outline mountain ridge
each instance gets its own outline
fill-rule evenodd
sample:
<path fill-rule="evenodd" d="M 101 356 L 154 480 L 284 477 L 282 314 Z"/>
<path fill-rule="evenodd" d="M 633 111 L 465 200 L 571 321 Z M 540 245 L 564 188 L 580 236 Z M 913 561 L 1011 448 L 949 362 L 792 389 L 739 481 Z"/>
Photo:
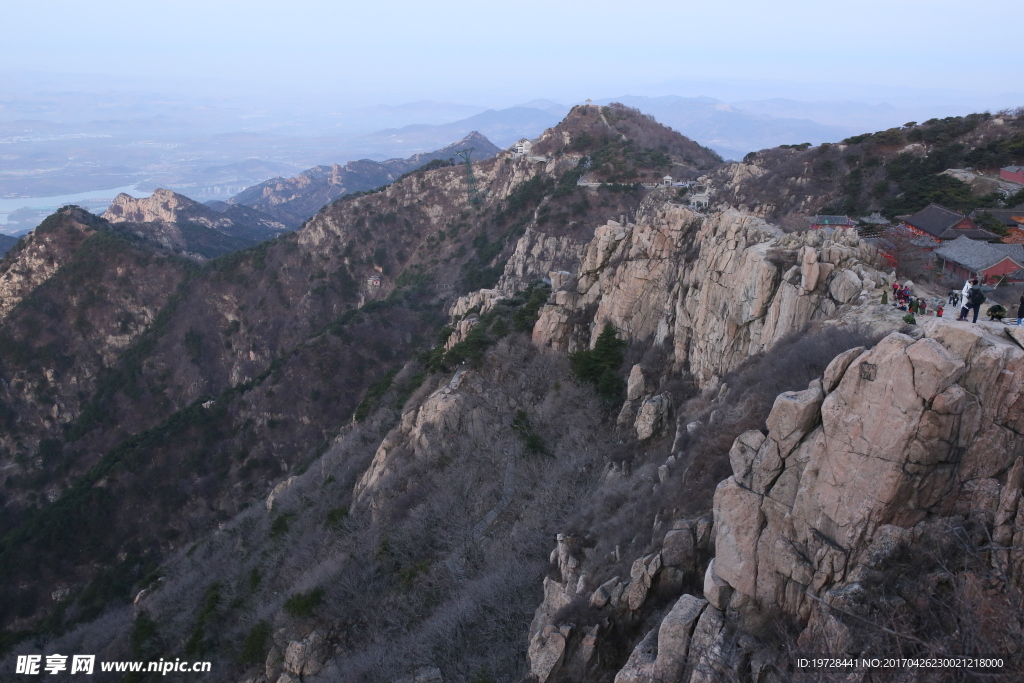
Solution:
<path fill-rule="evenodd" d="M 201 259 L 210 258 L 251 246 L 281 234 L 287 227 L 264 213 L 241 206 L 229 206 L 220 212 L 172 191 L 158 188 L 149 197 L 137 199 L 125 193 L 119 194 L 103 214 L 102 218 L 162 247 Z"/>
<path fill-rule="evenodd" d="M 66 207 L 0 263 L 0 299 L 17 296 L 0 325 L 0 460 L 5 477 L 0 528 L 0 621 L 16 655 L 93 651 L 101 661 L 184 656 L 213 662 L 212 680 L 251 683 L 346 680 L 571 683 L 748 680 L 764 683 L 799 678 L 798 653 L 838 642 L 853 657 L 897 650 L 922 658 L 955 652 L 966 629 L 971 647 L 1018 654 L 1024 567 L 1019 519 L 1024 519 L 1024 339 L 1012 327 L 911 315 L 879 302 L 897 279 L 875 248 L 851 229 L 789 230 L 723 200 L 706 212 L 689 209 L 678 189 L 649 182 L 666 174 L 715 182 L 737 166 L 631 107 L 580 105 L 534 140 L 530 156 L 508 150 L 469 165 L 427 167 L 374 190 L 336 198 L 293 233 L 199 264 L 160 251 L 100 218 Z M 139 293 L 137 279 L 151 269 L 164 275 Z M 762 177 L 789 178 L 785 164 L 763 168 Z"/>
<path fill-rule="evenodd" d="M 490 158 L 500 149 L 474 130 L 460 140 L 429 153 L 418 153 L 406 159 L 391 159 L 381 162 L 366 159 L 348 162 L 344 165 L 318 166 L 304 172 L 293 178 L 275 178 L 245 190 L 229 200 L 228 204 L 246 206 L 268 214 L 293 228 L 315 214 L 321 207 L 346 194 L 374 189 L 397 180 L 403 174 L 411 172 L 435 160 L 448 161 L 457 153 L 470 147 L 474 148 L 473 157 L 478 160 Z"/>

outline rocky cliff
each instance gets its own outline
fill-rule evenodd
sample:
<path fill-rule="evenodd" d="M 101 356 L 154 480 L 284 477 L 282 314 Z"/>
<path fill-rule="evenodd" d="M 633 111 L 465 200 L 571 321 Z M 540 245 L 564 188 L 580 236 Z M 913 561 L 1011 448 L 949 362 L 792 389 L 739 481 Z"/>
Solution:
<path fill-rule="evenodd" d="M 332 681 L 783 681 L 803 678 L 793 662 L 799 653 L 891 654 L 1016 653 L 1020 640 L 1021 349 L 996 323 L 973 326 L 922 316 L 913 324 L 878 298 L 891 277 L 856 233 L 840 231 L 786 232 L 763 217 L 733 209 L 696 214 L 680 205 L 678 193 L 622 184 L 579 184 L 601 154 L 603 179 L 642 179 L 672 166 L 692 175 L 715 161 L 682 137 L 623 107 L 578 107 L 525 157 L 504 152 L 471 168 L 445 166 L 413 174 L 378 191 L 334 201 L 295 232 L 197 266 L 100 219 L 60 212 L 61 240 L 37 234 L 3 262 L 14 304 L 0 325 L 3 503 L 0 527 L 0 621 L 16 653 L 95 652 L 107 661 L 177 656 L 214 661 L 214 680 L 277 683 Z"/>
<path fill-rule="evenodd" d="M 766 349 L 810 321 L 835 315 L 840 306 L 868 301 L 892 276 L 880 271 L 876 253 L 850 230 L 831 234 L 812 232 L 788 235 L 757 218 L 731 210 L 704 217 L 668 201 L 633 225 L 611 221 L 597 229 L 575 271 L 554 294 L 554 302 L 544 307 L 533 334 L 536 344 L 570 352 L 597 339 L 592 332 L 609 322 L 628 339 L 670 343 L 675 367 L 688 367 L 702 385 L 735 368 L 743 360 Z M 594 312 L 585 322 L 570 323 L 588 309 Z"/>
<path fill-rule="evenodd" d="M 881 655 L 896 645 L 909 655 L 928 656 L 989 648 L 1011 658 L 1020 652 L 1020 611 L 1014 597 L 1024 581 L 1021 546 L 1021 474 L 1024 470 L 1024 351 L 998 330 L 934 318 L 911 336 L 894 331 L 869 350 L 859 346 L 837 356 L 807 389 L 779 394 L 766 421 L 766 431 L 751 430 L 737 437 L 729 453 L 732 475 L 718 485 L 710 517 L 676 522 L 654 553 L 635 559 L 628 577 L 594 585 L 578 568 L 582 554 L 571 538 L 560 537 L 551 559 L 558 564 L 561 580 L 545 580 L 545 600 L 536 613 L 530 645 L 531 672 L 539 680 L 590 680 L 608 640 L 649 612 L 638 642 L 615 676 L 615 682 L 748 680 L 777 682 L 815 674 L 794 669 L 796 652 L 854 656 Z M 603 616 L 572 617 L 563 609 L 581 595 Z M 997 674 L 998 680 L 1013 680 L 1020 668 L 1013 662 Z M 658 604 L 656 594 L 681 590 L 683 596 Z M 931 611 L 934 621 L 921 620 L 920 610 Z M 909 563 L 923 576 L 906 575 Z M 688 578 L 696 590 L 684 589 Z"/>
<path fill-rule="evenodd" d="M 227 226 L 231 222 L 225 218 L 212 218 L 205 213 L 201 204 L 169 190 L 157 189 L 149 197 L 137 199 L 125 193 L 120 193 L 101 217 L 113 223 L 124 222 L 144 223 L 151 222 L 164 222 L 173 223 L 186 218 L 203 224 L 210 228 Z M 193 213 L 200 214 L 195 216 L 189 215 Z"/>
<path fill-rule="evenodd" d="M 79 220 L 63 221 L 52 218 L 20 241 L 20 248 L 8 253 L 0 263 L 0 321 L 4 318 L 29 294 L 55 274 L 70 258 L 76 248 L 95 230 L 97 222 L 87 212 L 81 212 L 76 216 Z"/>
<path fill-rule="evenodd" d="M 222 213 L 172 191 L 157 188 L 150 197 L 136 199 L 125 193 L 118 195 L 102 217 L 137 237 L 169 250 L 202 260 L 247 247 L 280 234 L 285 230 L 285 225 L 269 216 L 243 206 L 228 206 Z"/>

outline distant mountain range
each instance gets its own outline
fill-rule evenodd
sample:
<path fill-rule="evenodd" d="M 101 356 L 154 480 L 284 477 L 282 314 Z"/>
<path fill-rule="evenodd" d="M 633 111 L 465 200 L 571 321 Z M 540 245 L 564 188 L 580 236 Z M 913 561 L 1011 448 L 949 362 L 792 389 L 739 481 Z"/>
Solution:
<path fill-rule="evenodd" d="M 228 203 L 235 208 L 249 207 L 272 217 L 290 228 L 298 227 L 302 222 L 316 214 L 321 207 L 346 194 L 369 190 L 394 182 L 403 174 L 413 171 L 435 161 L 448 161 L 461 151 L 473 147 L 472 160 L 482 160 L 492 157 L 500 151 L 489 139 L 475 130 L 465 133 L 459 130 L 465 136 L 432 152 L 416 154 L 406 159 L 391 159 L 381 162 L 365 159 L 349 162 L 343 165 L 317 166 L 291 178 L 274 178 L 249 188 L 232 198 Z M 440 129 L 448 130 L 457 124 L 442 126 L 410 126 L 406 128 L 428 129 L 420 139 L 433 140 L 443 134 Z M 471 117 L 468 121 L 479 118 Z"/>
<path fill-rule="evenodd" d="M 839 140 L 856 133 L 859 129 L 821 124 L 805 118 L 776 117 L 767 114 L 749 111 L 712 98 L 705 97 L 687 98 L 673 96 L 657 97 L 626 96 L 600 102 L 617 101 L 652 115 L 660 122 L 713 149 L 727 159 L 739 160 L 748 152 L 784 144 L 798 144 L 804 142 L 815 144 Z"/>
<path fill-rule="evenodd" d="M 8 235 L 0 234 L 0 256 L 2 256 L 12 247 L 16 244 L 19 238 Z"/>
<path fill-rule="evenodd" d="M 813 143 L 836 141 L 871 128 L 849 125 L 826 125 L 799 115 L 806 103 L 784 100 L 748 103 L 743 107 L 707 97 L 686 98 L 675 96 L 656 97 L 623 96 L 598 100 L 598 105 L 618 102 L 637 108 L 703 145 L 713 149 L 725 158 L 740 159 L 748 152 L 784 144 Z M 522 137 L 535 138 L 545 129 L 555 125 L 567 114 L 569 107 L 550 100 L 538 99 L 505 109 L 485 111 L 454 122 L 439 124 L 417 124 L 379 131 L 353 140 L 353 146 L 369 155 L 392 149 L 396 155 L 407 149 L 430 149 L 475 130 L 480 132 L 501 147 L 507 147 Z M 854 118 L 877 121 L 886 112 L 865 105 L 858 109 Z M 845 109 L 838 103 L 814 103 L 813 112 L 828 115 L 831 104 L 837 109 Z M 896 115 L 894 107 L 889 115 Z"/>
<path fill-rule="evenodd" d="M 381 130 L 346 142 L 346 148 L 369 157 L 385 155 L 389 157 L 405 156 L 410 152 L 424 152 L 436 149 L 476 131 L 501 148 L 505 148 L 522 138 L 535 138 L 548 128 L 558 124 L 565 114 L 532 107 L 518 106 L 499 110 L 490 109 L 466 118 L 443 124 L 416 124 Z"/>

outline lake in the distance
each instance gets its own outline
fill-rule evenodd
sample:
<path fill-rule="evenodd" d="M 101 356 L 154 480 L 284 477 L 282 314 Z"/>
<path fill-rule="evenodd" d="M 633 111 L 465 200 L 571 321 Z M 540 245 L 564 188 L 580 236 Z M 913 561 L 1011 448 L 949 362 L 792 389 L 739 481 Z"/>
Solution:
<path fill-rule="evenodd" d="M 102 213 L 117 195 L 121 193 L 127 193 L 137 198 L 147 197 L 151 195 L 151 191 L 140 191 L 133 185 L 123 187 L 56 196 L 28 198 L 23 197 L 13 198 L 0 198 L 0 225 L 6 224 L 8 215 L 20 209 L 27 209 L 51 212 L 62 206 L 70 204 L 77 204 L 94 213 Z"/>

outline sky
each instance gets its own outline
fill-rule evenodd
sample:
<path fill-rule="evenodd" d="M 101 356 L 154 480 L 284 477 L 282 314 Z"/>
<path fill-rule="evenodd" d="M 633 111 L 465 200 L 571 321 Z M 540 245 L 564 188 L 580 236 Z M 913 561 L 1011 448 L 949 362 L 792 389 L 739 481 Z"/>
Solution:
<path fill-rule="evenodd" d="M 3 69 L 70 74 L 87 88 L 110 82 L 151 84 L 155 90 L 170 88 L 217 92 L 236 91 L 267 98 L 334 98 L 339 101 L 397 103 L 424 97 L 503 107 L 540 96 L 565 102 L 623 94 L 715 95 L 715 89 L 742 97 L 786 96 L 801 99 L 857 99 L 863 101 L 976 98 L 981 105 L 1024 91 L 1024 52 L 998 39 L 999 27 L 1024 26 L 1024 3 L 988 0 L 782 0 L 648 1 L 629 4 L 620 0 L 436 0 L 376 0 L 356 3 L 343 0 L 178 0 L 173 3 L 141 3 L 136 0 L 6 0 L 0 46 Z"/>

